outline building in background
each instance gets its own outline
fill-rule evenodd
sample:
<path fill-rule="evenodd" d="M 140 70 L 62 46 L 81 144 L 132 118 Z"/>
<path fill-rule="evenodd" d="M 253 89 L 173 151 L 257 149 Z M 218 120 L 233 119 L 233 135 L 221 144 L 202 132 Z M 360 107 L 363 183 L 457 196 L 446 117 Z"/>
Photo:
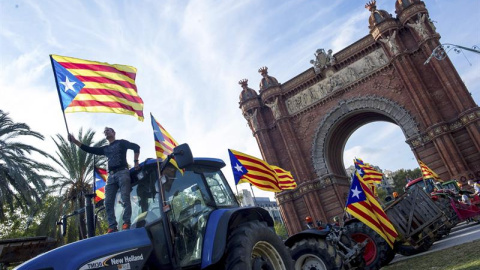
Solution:
<path fill-rule="evenodd" d="M 267 197 L 253 197 L 251 192 L 245 189 L 244 189 L 240 191 L 242 196 L 241 205 L 244 207 L 248 207 L 255 206 L 260 207 L 268 211 L 274 221 L 281 222 L 282 224 L 284 223 L 281 217 L 279 208 L 277 202 Z"/>

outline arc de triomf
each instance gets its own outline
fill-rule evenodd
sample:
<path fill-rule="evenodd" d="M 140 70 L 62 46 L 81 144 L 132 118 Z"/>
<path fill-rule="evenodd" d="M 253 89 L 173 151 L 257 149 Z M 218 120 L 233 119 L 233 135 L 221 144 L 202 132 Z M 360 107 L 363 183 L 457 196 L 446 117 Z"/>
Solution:
<path fill-rule="evenodd" d="M 331 51 L 318 50 L 312 67 L 284 83 L 278 83 L 276 79 L 268 74 L 266 66 L 259 70 L 262 76 L 258 93 L 249 87 L 247 79 L 241 80 L 240 107 L 257 141 L 264 159 L 268 162 L 291 171 L 298 184 L 296 189 L 278 193 L 276 197 L 290 234 L 302 230 L 305 216 L 310 215 L 316 220 L 329 221 L 335 216 L 342 215 L 349 189 L 349 178 L 346 174 L 342 159 L 345 144 L 350 135 L 361 126 L 374 121 L 388 121 L 399 126 L 416 158 L 421 160 L 444 179 L 457 179 L 463 182 L 469 179 L 480 178 L 480 109 L 476 104 L 448 57 L 441 61 L 434 59 L 424 65 L 434 49 L 440 45 L 440 36 L 436 31 L 423 1 L 415 0 L 397 0 L 395 4 L 396 18 L 383 10 L 377 9 L 374 0 L 365 6 L 371 13 L 368 22 L 370 31 L 368 35 L 333 55 Z"/>

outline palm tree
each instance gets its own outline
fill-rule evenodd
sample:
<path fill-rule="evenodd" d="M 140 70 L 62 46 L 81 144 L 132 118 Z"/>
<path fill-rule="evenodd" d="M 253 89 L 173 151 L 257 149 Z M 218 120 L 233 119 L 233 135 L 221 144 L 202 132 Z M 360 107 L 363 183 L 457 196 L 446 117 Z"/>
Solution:
<path fill-rule="evenodd" d="M 44 136 L 37 132 L 31 130 L 27 124 L 23 123 L 14 123 L 7 113 L 0 109 L 0 221 L 5 220 L 4 206 L 7 206 L 9 211 L 13 212 L 15 209 L 14 205 L 18 205 L 22 211 L 26 212 L 37 204 L 41 203 L 43 194 L 46 189 L 45 180 L 49 177 L 43 173 L 53 172 L 53 168 L 47 164 L 32 159 L 31 154 L 37 154 L 45 158 L 51 157 L 47 153 L 35 147 L 19 141 L 31 137 L 43 140 Z"/>
<path fill-rule="evenodd" d="M 84 195 L 92 193 L 92 188 L 94 161 L 95 159 L 95 165 L 104 164 L 106 160 L 102 155 L 94 159 L 94 155 L 86 152 L 80 149 L 75 145 L 69 142 L 58 133 L 53 139 L 57 147 L 56 156 L 58 158 L 53 158 L 54 162 L 62 168 L 53 178 L 53 183 L 52 188 L 58 191 L 63 199 L 64 205 L 63 211 L 58 216 L 62 214 L 70 213 L 85 206 L 85 200 Z M 90 129 L 84 134 L 82 129 L 80 129 L 77 137 L 83 144 L 95 147 L 106 145 L 106 140 L 104 139 L 94 143 L 95 132 Z M 68 233 L 67 242 L 78 240 L 86 237 L 86 227 L 84 214 L 81 214 L 77 220 L 78 238 L 70 230 Z M 70 226 L 71 230 L 76 226 Z"/>

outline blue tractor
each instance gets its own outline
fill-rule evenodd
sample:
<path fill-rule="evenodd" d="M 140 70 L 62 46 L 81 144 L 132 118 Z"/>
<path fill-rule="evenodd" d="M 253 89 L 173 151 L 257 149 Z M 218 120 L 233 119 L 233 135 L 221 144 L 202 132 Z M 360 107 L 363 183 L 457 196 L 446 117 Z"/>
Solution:
<path fill-rule="evenodd" d="M 226 164 L 221 160 L 210 158 L 193 158 L 189 146 L 185 144 L 177 147 L 172 155 L 158 167 L 156 159 L 145 160 L 138 171 L 132 170 L 132 189 L 131 193 L 132 211 L 132 224 L 131 229 L 109 234 L 92 237 L 63 246 L 40 255 L 20 265 L 15 269 L 47 269 L 51 270 L 76 269 L 231 269 L 293 269 L 293 261 L 288 249 L 273 230 L 273 220 L 267 211 L 258 207 L 240 207 L 221 170 Z M 116 203 L 116 218 L 121 218 L 123 209 L 121 203 Z M 169 161 L 173 156 L 181 170 L 171 165 Z M 87 209 L 87 215 L 93 213 Z M 64 218 L 64 229 L 67 222 Z M 119 219 L 118 224 L 124 223 Z"/>

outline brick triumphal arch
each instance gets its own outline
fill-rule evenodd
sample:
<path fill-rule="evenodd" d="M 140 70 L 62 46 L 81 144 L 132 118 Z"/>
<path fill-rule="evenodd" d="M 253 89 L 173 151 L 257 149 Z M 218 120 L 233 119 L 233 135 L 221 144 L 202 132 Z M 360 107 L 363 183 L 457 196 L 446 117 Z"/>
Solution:
<path fill-rule="evenodd" d="M 396 17 L 376 8 L 374 1 L 366 5 L 371 13 L 368 23 L 371 31 L 368 35 L 335 54 L 330 51 L 318 50 L 312 67 L 284 83 L 278 83 L 276 79 L 269 75 L 266 66 L 258 70 L 262 75 L 258 94 L 248 86 L 248 80 L 241 80 L 240 107 L 257 141 L 264 159 L 268 162 L 291 171 L 299 185 L 296 189 L 282 192 L 276 196 L 289 232 L 294 233 L 302 230 L 304 217 L 309 214 L 315 219 L 326 221 L 337 215 L 342 214 L 349 188 L 349 183 L 342 160 L 343 152 L 347 139 L 360 126 L 376 121 L 386 121 L 399 125 L 405 136 L 405 140 L 416 157 L 424 162 L 444 179 L 466 179 L 480 178 L 480 111 L 448 58 L 442 61 L 433 60 L 423 65 L 438 45 L 440 37 L 431 21 L 424 3 L 418 0 L 398 0 L 395 5 Z"/>

